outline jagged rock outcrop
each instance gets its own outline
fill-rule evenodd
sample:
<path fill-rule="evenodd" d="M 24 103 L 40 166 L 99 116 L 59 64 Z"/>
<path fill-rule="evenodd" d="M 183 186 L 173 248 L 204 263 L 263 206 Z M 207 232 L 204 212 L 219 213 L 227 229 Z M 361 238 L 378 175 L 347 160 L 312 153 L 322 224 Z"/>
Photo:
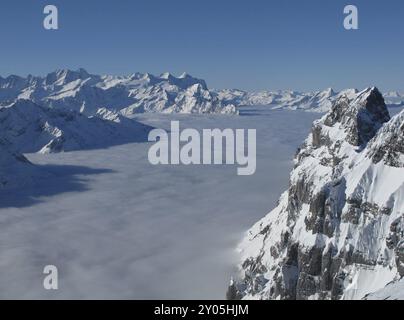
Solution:
<path fill-rule="evenodd" d="M 360 299 L 371 293 L 381 289 L 404 275 L 404 242 L 403 238 L 404 200 L 404 154 L 403 149 L 404 111 L 391 120 L 382 96 L 376 88 L 369 88 L 352 97 L 342 96 L 336 101 L 328 114 L 314 123 L 312 132 L 296 156 L 294 169 L 291 174 L 289 189 L 282 195 L 278 206 L 250 230 L 240 247 L 242 258 L 242 278 L 235 286 L 233 296 L 241 295 L 246 299 Z"/>
<path fill-rule="evenodd" d="M 375 138 L 369 146 L 369 155 L 372 159 L 375 164 L 382 162 L 386 165 L 399 168 L 404 166 L 404 126 L 402 125 L 404 121 L 404 113 L 402 112 L 389 122 L 389 124 L 383 127 L 380 133 L 377 138 Z"/>

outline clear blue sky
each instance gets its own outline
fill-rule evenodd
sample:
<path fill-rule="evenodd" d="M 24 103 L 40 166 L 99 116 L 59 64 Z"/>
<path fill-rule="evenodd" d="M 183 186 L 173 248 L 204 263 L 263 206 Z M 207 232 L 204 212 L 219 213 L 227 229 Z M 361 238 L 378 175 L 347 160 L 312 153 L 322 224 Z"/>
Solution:
<path fill-rule="evenodd" d="M 355 1 L 323 0 L 119 0 L 112 1 L 100 0 L 0 0 L 0 75 L 17 74 L 21 75 L 32 74 L 41 75 L 60 68 L 84 68 L 94 73 L 129 74 L 138 71 L 159 74 L 166 71 L 179 74 L 184 71 L 205 79 L 210 87 L 252 89 L 287 89 L 308 90 L 332 87 L 339 89 L 347 87 L 362 87 L 376 85 L 383 89 L 404 90 L 404 0 L 359 0 Z M 42 27 L 43 17 L 43 7 L 47 4 L 56 4 L 59 9 L 60 31 L 47 31 Z M 358 5 L 360 29 L 356 31 L 346 31 L 343 27 L 343 9 L 346 4 Z"/>

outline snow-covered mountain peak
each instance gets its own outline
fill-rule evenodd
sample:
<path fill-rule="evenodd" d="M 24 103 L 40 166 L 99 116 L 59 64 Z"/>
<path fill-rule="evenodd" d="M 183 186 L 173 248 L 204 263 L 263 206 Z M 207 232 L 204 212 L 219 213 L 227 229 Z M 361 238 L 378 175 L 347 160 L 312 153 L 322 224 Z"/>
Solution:
<path fill-rule="evenodd" d="M 200 84 L 204 90 L 207 90 L 207 86 L 205 81 L 200 79 L 195 78 L 191 76 L 186 73 L 181 74 L 179 77 L 177 77 L 168 72 L 167 72 L 160 75 L 160 81 L 164 80 L 168 82 L 168 84 L 177 86 L 183 89 L 187 89 L 191 87 L 196 84 Z"/>
<path fill-rule="evenodd" d="M 167 80 L 175 78 L 171 73 L 167 72 L 163 73 L 160 75 L 161 80 L 162 79 L 163 79 Z"/>
<path fill-rule="evenodd" d="M 129 79 L 132 80 L 137 80 L 142 79 L 143 75 L 142 73 L 136 72 L 137 73 L 132 73 L 134 74 L 130 75 Z"/>
<path fill-rule="evenodd" d="M 155 84 L 155 83 L 159 82 L 159 78 L 150 73 L 145 73 L 141 79 L 142 80 L 146 82 L 151 85 Z"/>
<path fill-rule="evenodd" d="M 67 69 L 60 69 L 48 74 L 45 79 L 45 84 L 48 85 L 62 86 L 74 81 L 81 80 L 85 80 L 94 77 L 88 73 L 85 69 L 81 68 L 75 71 Z"/>
<path fill-rule="evenodd" d="M 26 78 L 11 76 L 0 81 L 0 105 L 7 105 L 19 99 L 29 99 L 40 105 L 56 109 L 65 109 L 80 112 L 88 116 L 95 115 L 99 108 L 106 108 L 115 112 L 121 111 L 127 115 L 144 112 L 163 112 L 168 113 L 172 112 L 187 113 L 224 113 L 237 114 L 236 106 L 225 103 L 216 97 L 208 88 L 205 81 L 186 75 L 177 78 L 168 72 L 157 77 L 149 73 L 137 73 L 130 76 L 94 75 L 83 69 L 75 71 L 63 69 L 48 74 L 45 78 L 31 76 Z M 197 91 L 198 96 L 193 99 L 185 99 L 191 92 L 195 92 L 193 86 L 197 84 L 201 86 L 201 90 Z"/>
<path fill-rule="evenodd" d="M 348 142 L 355 146 L 359 146 L 373 138 L 376 133 L 384 123 L 390 120 L 389 113 L 382 94 L 375 87 L 366 89 L 359 93 L 355 97 L 344 95 L 338 98 L 327 115 L 323 119 L 324 124 L 331 127 L 337 124 L 344 129 L 347 135 L 346 137 Z"/>
<path fill-rule="evenodd" d="M 229 288 L 229 296 L 233 298 L 260 299 L 360 299 L 373 292 L 383 289 L 387 284 L 404 276 L 404 145 L 403 141 L 404 111 L 390 120 L 382 95 L 376 88 L 369 88 L 351 97 L 341 96 L 335 103 L 327 115 L 314 123 L 312 132 L 296 156 L 296 164 L 291 174 L 289 189 L 281 196 L 278 206 L 249 231 L 241 245 L 243 280 Z"/>
<path fill-rule="evenodd" d="M 184 72 L 179 76 L 180 79 L 184 79 L 190 77 L 190 75 L 188 73 Z"/>
<path fill-rule="evenodd" d="M 320 95 L 324 97 L 328 97 L 329 98 L 335 95 L 337 93 L 332 89 L 334 88 L 329 88 L 325 89 L 326 90 L 320 92 L 319 95 Z"/>
<path fill-rule="evenodd" d="M 1 83 L 0 89 L 13 89 L 18 90 L 22 88 L 26 83 L 26 80 L 22 77 L 15 75 L 9 75 L 0 82 L 0 85 Z"/>
<path fill-rule="evenodd" d="M 78 70 L 62 69 L 56 70 L 54 73 L 56 74 L 57 78 L 66 78 L 71 77 L 75 79 L 85 79 L 91 76 L 84 68 L 79 68 Z"/>

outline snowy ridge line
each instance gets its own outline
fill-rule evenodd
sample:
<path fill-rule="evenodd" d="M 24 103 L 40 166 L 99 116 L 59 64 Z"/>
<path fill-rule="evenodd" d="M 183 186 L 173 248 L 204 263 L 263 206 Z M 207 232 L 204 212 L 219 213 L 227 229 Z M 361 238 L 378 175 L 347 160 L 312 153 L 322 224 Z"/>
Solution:
<path fill-rule="evenodd" d="M 185 73 L 178 77 L 167 73 L 157 76 L 147 73 L 136 73 L 129 76 L 93 75 L 82 69 L 75 71 L 65 69 L 50 73 L 44 77 L 32 76 L 23 77 L 12 75 L 5 78 L 0 77 L 0 105 L 10 104 L 19 99 L 31 100 L 36 103 L 43 106 L 58 109 L 66 109 L 80 112 L 88 116 L 94 115 L 99 108 L 104 108 L 127 115 L 149 112 L 170 113 L 186 113 L 207 114 L 211 113 L 228 114 L 238 114 L 235 105 L 225 104 L 213 93 L 209 90 L 204 80 L 195 78 Z"/>
<path fill-rule="evenodd" d="M 268 91 L 247 92 L 242 90 L 234 89 L 217 90 L 215 91 L 219 98 L 221 100 L 225 103 L 233 104 L 238 106 L 243 105 L 243 106 L 266 105 L 273 109 L 302 110 L 313 112 L 324 113 L 329 111 L 336 100 L 343 96 L 354 97 L 358 93 L 358 89 L 348 89 L 337 92 L 330 88 L 322 91 L 308 92 L 301 92 L 288 90 Z M 399 107 L 404 105 L 404 95 L 395 91 L 384 93 L 386 104 Z"/>
<path fill-rule="evenodd" d="M 104 108 L 98 109 L 94 116 L 87 117 L 80 113 L 74 111 L 51 109 L 38 105 L 29 100 L 18 100 L 14 103 L 0 109 L 0 138 L 8 142 L 11 148 L 19 153 L 50 153 L 109 147 L 115 145 L 133 142 L 147 142 L 147 135 L 152 128 L 134 120 L 128 119 Z"/>
<path fill-rule="evenodd" d="M 148 141 L 148 134 L 153 128 L 135 120 L 129 119 L 119 114 L 104 108 L 98 109 L 94 116 L 86 116 L 76 111 L 52 109 L 38 105 L 30 100 L 20 99 L 10 105 L 0 108 L 0 190 L 14 188 L 33 183 L 36 178 L 46 176 L 48 173 L 31 164 L 22 154 L 27 153 L 40 153 L 44 154 L 104 148 L 130 143 L 139 143 Z"/>
<path fill-rule="evenodd" d="M 289 189 L 282 195 L 276 208 L 249 230 L 240 246 L 241 258 L 241 279 L 229 286 L 228 299 L 361 299 L 385 288 L 389 283 L 398 281 L 404 274 L 404 111 L 391 119 L 382 95 L 376 88 L 369 88 L 352 97 L 342 96 L 334 104 L 331 110 L 313 125 L 311 133 L 296 156 L 295 167 L 291 173 Z"/>

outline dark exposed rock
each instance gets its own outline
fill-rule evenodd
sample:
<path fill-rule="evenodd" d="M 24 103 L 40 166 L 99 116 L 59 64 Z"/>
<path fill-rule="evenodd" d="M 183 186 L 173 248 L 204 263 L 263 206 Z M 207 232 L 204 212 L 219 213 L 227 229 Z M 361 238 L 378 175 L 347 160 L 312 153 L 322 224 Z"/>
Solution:
<path fill-rule="evenodd" d="M 380 128 L 382 124 L 390 120 L 390 117 L 382 95 L 377 88 L 372 88 L 370 91 L 363 93 L 364 97 L 360 97 L 355 101 L 351 101 L 345 96 L 341 97 L 333 106 L 331 111 L 327 116 L 324 122 L 325 126 L 332 126 L 337 123 L 341 123 L 348 135 L 347 139 L 349 143 L 355 146 L 359 146 L 367 142 L 374 137 L 376 133 Z"/>
<path fill-rule="evenodd" d="M 324 229 L 325 213 L 325 204 L 327 196 L 326 191 L 324 190 L 319 193 L 313 196 L 312 200 L 310 203 L 310 209 L 311 215 L 310 217 L 306 217 L 305 221 L 307 229 L 313 231 L 313 233 L 323 233 Z"/>
<path fill-rule="evenodd" d="M 337 274 L 334 279 L 331 291 L 331 299 L 334 300 L 338 300 L 342 297 L 344 290 L 344 283 L 346 276 L 347 275 L 343 272 L 342 272 L 338 274 Z"/>
<path fill-rule="evenodd" d="M 398 272 L 402 278 L 404 275 L 404 215 L 391 222 L 393 223 L 390 226 L 390 233 L 386 240 L 386 244 L 389 249 L 394 251 L 396 258 L 395 260 Z"/>
<path fill-rule="evenodd" d="M 383 207 L 380 209 L 380 213 L 384 215 L 389 215 L 387 216 L 391 215 L 393 209 L 390 207 Z"/>
<path fill-rule="evenodd" d="M 334 125 L 339 122 L 342 122 L 344 116 L 346 111 L 348 110 L 350 105 L 350 101 L 348 97 L 347 96 L 343 96 L 334 104 L 333 105 L 331 111 L 327 116 L 324 122 L 325 125 L 330 127 Z"/>
<path fill-rule="evenodd" d="M 269 268 L 271 272 L 271 278 L 265 290 L 268 298 L 295 299 L 340 299 L 344 294 L 345 286 L 352 278 L 349 272 L 357 266 L 373 269 L 377 264 L 386 265 L 385 257 L 390 257 L 394 251 L 398 273 L 404 277 L 404 251 L 403 220 L 395 221 L 391 226 L 391 231 L 386 240 L 388 249 L 380 248 L 384 252 L 369 253 L 363 246 L 380 239 L 369 239 L 359 232 L 375 232 L 379 238 L 386 221 L 393 212 L 394 197 L 381 206 L 374 202 L 371 197 L 364 196 L 367 190 L 362 189 L 365 183 L 372 183 L 373 174 L 371 170 L 351 192 L 352 185 L 346 173 L 355 168 L 356 154 L 365 150 L 363 158 L 365 158 L 370 145 L 374 145 L 375 152 L 369 155 L 375 163 L 383 160 L 386 164 L 397 166 L 400 162 L 404 153 L 403 135 L 403 125 L 394 124 L 394 128 L 390 128 L 390 117 L 382 95 L 375 87 L 359 93 L 354 100 L 342 96 L 333 106 L 330 112 L 322 119 L 314 123 L 311 134 L 296 156 L 296 164 L 286 198 L 280 211 L 287 227 L 277 242 L 273 240 L 265 249 L 274 262 Z M 246 280 L 250 277 L 257 279 L 265 275 L 265 270 L 261 266 L 262 254 L 246 266 Z M 399 130 L 399 134 L 389 134 L 386 141 L 378 139 L 383 129 L 388 133 Z M 317 165 L 320 172 L 325 172 L 324 177 L 317 175 Z M 365 239 L 358 245 L 358 237 Z M 350 151 L 349 156 L 343 153 L 346 149 Z M 253 291 L 257 293 L 255 284 Z M 356 237 L 350 233 L 355 232 Z"/>
<path fill-rule="evenodd" d="M 347 223 L 351 223 L 357 225 L 359 224 L 359 220 L 361 215 L 362 210 L 361 212 L 362 199 L 348 198 L 347 200 L 348 208 L 347 212 L 343 215 L 342 220 L 343 222 Z"/>
<path fill-rule="evenodd" d="M 327 291 L 331 291 L 333 284 L 333 280 L 335 276 L 335 272 L 339 269 L 339 264 L 336 268 L 334 256 L 336 255 L 337 251 L 335 247 L 331 244 L 330 244 L 323 252 L 321 264 L 321 277 L 320 290 L 323 292 Z"/>
<path fill-rule="evenodd" d="M 309 202 L 311 194 L 311 184 L 307 182 L 305 177 L 303 175 L 295 185 L 291 185 L 289 190 L 288 213 L 288 221 L 295 220 L 295 214 L 300 210 L 302 205 Z"/>
<path fill-rule="evenodd" d="M 226 300 L 231 300 L 229 301 L 236 300 L 240 300 L 242 299 L 242 295 L 240 291 L 238 289 L 236 285 L 237 284 L 231 283 L 226 294 Z"/>
<path fill-rule="evenodd" d="M 308 275 L 314 276 L 318 276 L 321 274 L 322 266 L 323 250 L 324 248 L 313 247 L 309 251 L 299 250 L 298 257 L 299 268 L 300 272 L 304 272 Z"/>
<path fill-rule="evenodd" d="M 404 277 L 404 240 L 401 240 L 398 244 L 395 250 L 396 257 L 396 261 L 397 269 L 401 277 Z"/>
<path fill-rule="evenodd" d="M 399 168 L 404 167 L 404 161 L 402 160 L 402 156 L 404 153 L 404 111 L 392 119 L 392 121 L 381 129 L 382 141 L 373 141 L 371 151 L 369 155 L 374 163 L 377 164 L 383 161 L 386 165 Z"/>
<path fill-rule="evenodd" d="M 281 271 L 280 275 L 283 276 L 276 278 L 277 285 L 277 289 L 281 296 L 283 296 L 285 300 L 296 300 L 296 290 L 299 272 L 298 274 L 298 267 L 294 265 L 290 265 L 286 264 L 281 267 Z"/>
<path fill-rule="evenodd" d="M 287 265 L 294 266 L 298 266 L 299 262 L 298 260 L 299 250 L 299 244 L 297 243 L 292 243 L 294 244 L 290 244 L 287 250 L 287 259 L 285 260 L 285 264 Z"/>
<path fill-rule="evenodd" d="M 320 283 L 319 282 L 319 278 L 305 273 L 306 272 L 300 272 L 300 273 L 297 285 L 296 295 L 296 299 L 299 300 L 307 300 L 309 297 L 314 295 L 319 292 Z"/>

